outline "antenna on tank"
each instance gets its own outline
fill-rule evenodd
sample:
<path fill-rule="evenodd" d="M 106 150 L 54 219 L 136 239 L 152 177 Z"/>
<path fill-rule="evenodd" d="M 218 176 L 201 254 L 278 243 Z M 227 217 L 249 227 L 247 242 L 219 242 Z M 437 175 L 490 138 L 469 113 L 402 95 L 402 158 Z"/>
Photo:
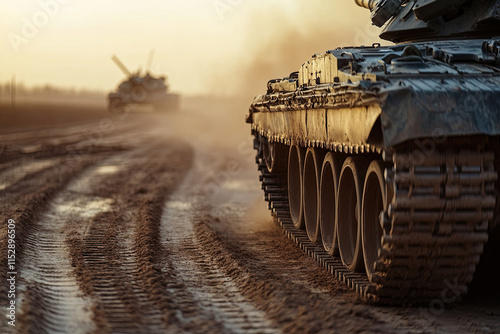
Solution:
<path fill-rule="evenodd" d="M 150 70 L 152 63 L 155 51 L 156 50 L 152 49 L 151 50 L 149 54 L 148 60 L 146 64 L 146 73 L 149 73 L 150 71 Z"/>

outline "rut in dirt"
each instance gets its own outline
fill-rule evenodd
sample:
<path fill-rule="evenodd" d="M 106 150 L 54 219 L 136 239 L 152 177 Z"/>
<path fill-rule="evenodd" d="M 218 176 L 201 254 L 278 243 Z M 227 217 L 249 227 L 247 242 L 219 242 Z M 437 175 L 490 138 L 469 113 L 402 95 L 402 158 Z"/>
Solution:
<path fill-rule="evenodd" d="M 162 266 L 164 273 L 170 273 L 171 280 L 167 285 L 168 290 L 174 295 L 177 309 L 176 319 L 179 323 L 181 332 L 188 333 L 262 333 L 266 334 L 281 333 L 263 311 L 258 309 L 253 303 L 244 296 L 234 281 L 219 264 L 212 260 L 211 255 L 207 250 L 211 246 L 202 243 L 199 239 L 195 229 L 195 224 L 200 214 L 203 214 L 203 207 L 199 204 L 204 202 L 200 193 L 200 179 L 203 179 L 210 162 L 203 155 L 198 157 L 195 164 L 180 188 L 172 196 L 166 205 L 161 224 L 162 245 L 166 254 L 165 261 Z"/>
<path fill-rule="evenodd" d="M 19 302 L 21 310 L 19 317 L 20 331 L 89 333 L 110 332 L 130 333 L 163 331 L 169 328 L 169 314 L 174 309 L 163 286 L 160 270 L 155 264 L 158 247 L 159 224 L 164 203 L 190 166 L 192 157 L 191 149 L 182 142 L 175 141 L 171 147 L 163 144 L 152 145 L 125 153 L 120 153 L 95 165 L 70 183 L 51 203 L 47 211 L 43 213 L 27 243 L 24 262 L 21 266 L 23 281 Z"/>
<path fill-rule="evenodd" d="M 5 221 L 11 219 L 16 221 L 16 262 L 21 263 L 24 257 L 28 237 L 33 233 L 38 221 L 58 192 L 64 189 L 69 182 L 86 168 L 109 155 L 108 153 L 98 153 L 84 156 L 67 155 L 63 156 L 54 156 L 47 159 L 35 159 L 28 157 L 19 157 L 16 164 L 4 163 L 4 168 L 0 175 L 0 198 L 0 220 Z M 0 242 L 2 250 L 7 255 L 7 234 L 6 225 L 2 224 L 0 228 Z M 3 269 L 7 267 L 6 257 L 0 257 L 0 265 Z M 6 295 L 6 285 L 2 284 L 0 288 L 1 295 Z M 4 282 L 6 272 L 1 270 L 0 279 Z"/>

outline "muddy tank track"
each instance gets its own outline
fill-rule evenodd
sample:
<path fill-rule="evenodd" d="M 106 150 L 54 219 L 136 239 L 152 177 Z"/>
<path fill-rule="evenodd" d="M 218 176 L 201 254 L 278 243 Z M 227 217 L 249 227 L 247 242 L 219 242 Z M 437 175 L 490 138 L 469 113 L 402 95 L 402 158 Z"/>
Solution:
<path fill-rule="evenodd" d="M 254 131 L 257 154 L 256 158 L 265 199 L 272 214 L 283 230 L 284 234 L 335 277 L 358 293 L 365 302 L 392 305 L 412 305 L 436 302 L 447 306 L 458 302 L 467 292 L 467 285 L 472 281 L 475 270 L 488 239 L 488 233 L 495 214 L 497 173 L 494 167 L 495 154 L 487 150 L 486 146 L 452 150 L 453 145 L 444 152 L 440 151 L 424 154 L 420 149 L 407 148 L 392 155 L 392 161 L 383 162 L 381 154 L 379 158 L 385 167 L 384 177 L 387 185 L 387 206 L 380 218 L 383 234 L 371 281 L 365 273 L 359 273 L 348 269 L 339 258 L 328 254 L 320 243 L 311 242 L 306 231 L 295 227 L 292 221 L 289 208 L 286 171 L 275 173 L 269 172 L 260 145 L 261 135 Z M 348 147 L 345 152 L 354 152 L 355 148 Z M 342 154 L 335 150 L 333 154 Z"/>

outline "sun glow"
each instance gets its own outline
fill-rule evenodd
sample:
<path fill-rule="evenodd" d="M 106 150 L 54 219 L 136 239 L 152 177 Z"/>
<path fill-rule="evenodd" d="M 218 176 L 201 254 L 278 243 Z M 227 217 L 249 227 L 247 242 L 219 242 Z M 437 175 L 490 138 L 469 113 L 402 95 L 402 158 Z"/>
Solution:
<path fill-rule="evenodd" d="M 155 49 L 155 57 L 151 69 L 153 73 L 168 75 L 173 89 L 188 94 L 205 94 L 221 90 L 217 83 L 221 79 L 228 84 L 242 67 L 251 64 L 256 53 L 261 53 L 260 46 L 283 37 L 293 27 L 300 34 L 318 30 L 323 36 L 327 33 L 337 36 L 340 30 L 351 31 L 365 29 L 369 13 L 357 8 L 351 0 L 336 0 L 332 1 L 312 0 L 305 5 L 300 1 L 280 0 L 268 1 L 262 0 L 242 1 L 226 0 L 192 0 L 176 1 L 152 0 L 140 2 L 133 0 L 85 0 L 36 0 L 9 2 L 2 0 L 0 4 L 0 82 L 7 82 L 14 73 L 18 81 L 28 85 L 41 85 L 49 83 L 57 86 L 96 89 L 109 92 L 123 79 L 123 75 L 110 59 L 114 53 L 133 71 L 144 68 L 150 50 Z M 306 53 L 323 52 L 324 43 L 319 42 L 316 48 L 308 42 Z M 348 34 L 347 43 L 354 44 L 353 34 Z M 333 48 L 338 46 L 333 38 L 328 44 Z M 356 16 L 358 21 L 351 20 Z"/>

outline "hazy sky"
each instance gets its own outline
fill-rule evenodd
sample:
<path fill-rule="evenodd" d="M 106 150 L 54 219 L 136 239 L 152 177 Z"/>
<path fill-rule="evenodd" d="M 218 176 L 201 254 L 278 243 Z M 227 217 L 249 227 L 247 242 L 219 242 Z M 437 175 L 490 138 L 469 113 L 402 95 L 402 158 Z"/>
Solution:
<path fill-rule="evenodd" d="M 156 49 L 152 72 L 167 74 L 173 90 L 191 94 L 220 93 L 234 88 L 231 82 L 253 72 L 253 68 L 266 69 L 276 75 L 286 75 L 288 70 L 297 70 L 310 55 L 343 45 L 371 44 L 375 36 L 368 23 L 369 12 L 356 7 L 353 0 L 143 0 L 0 0 L 0 82 L 7 82 L 14 73 L 18 81 L 28 85 L 40 85 L 48 83 L 58 86 L 95 89 L 110 91 L 123 79 L 123 75 L 110 59 L 113 54 L 118 55 L 130 70 L 144 69 L 150 49 Z"/>

